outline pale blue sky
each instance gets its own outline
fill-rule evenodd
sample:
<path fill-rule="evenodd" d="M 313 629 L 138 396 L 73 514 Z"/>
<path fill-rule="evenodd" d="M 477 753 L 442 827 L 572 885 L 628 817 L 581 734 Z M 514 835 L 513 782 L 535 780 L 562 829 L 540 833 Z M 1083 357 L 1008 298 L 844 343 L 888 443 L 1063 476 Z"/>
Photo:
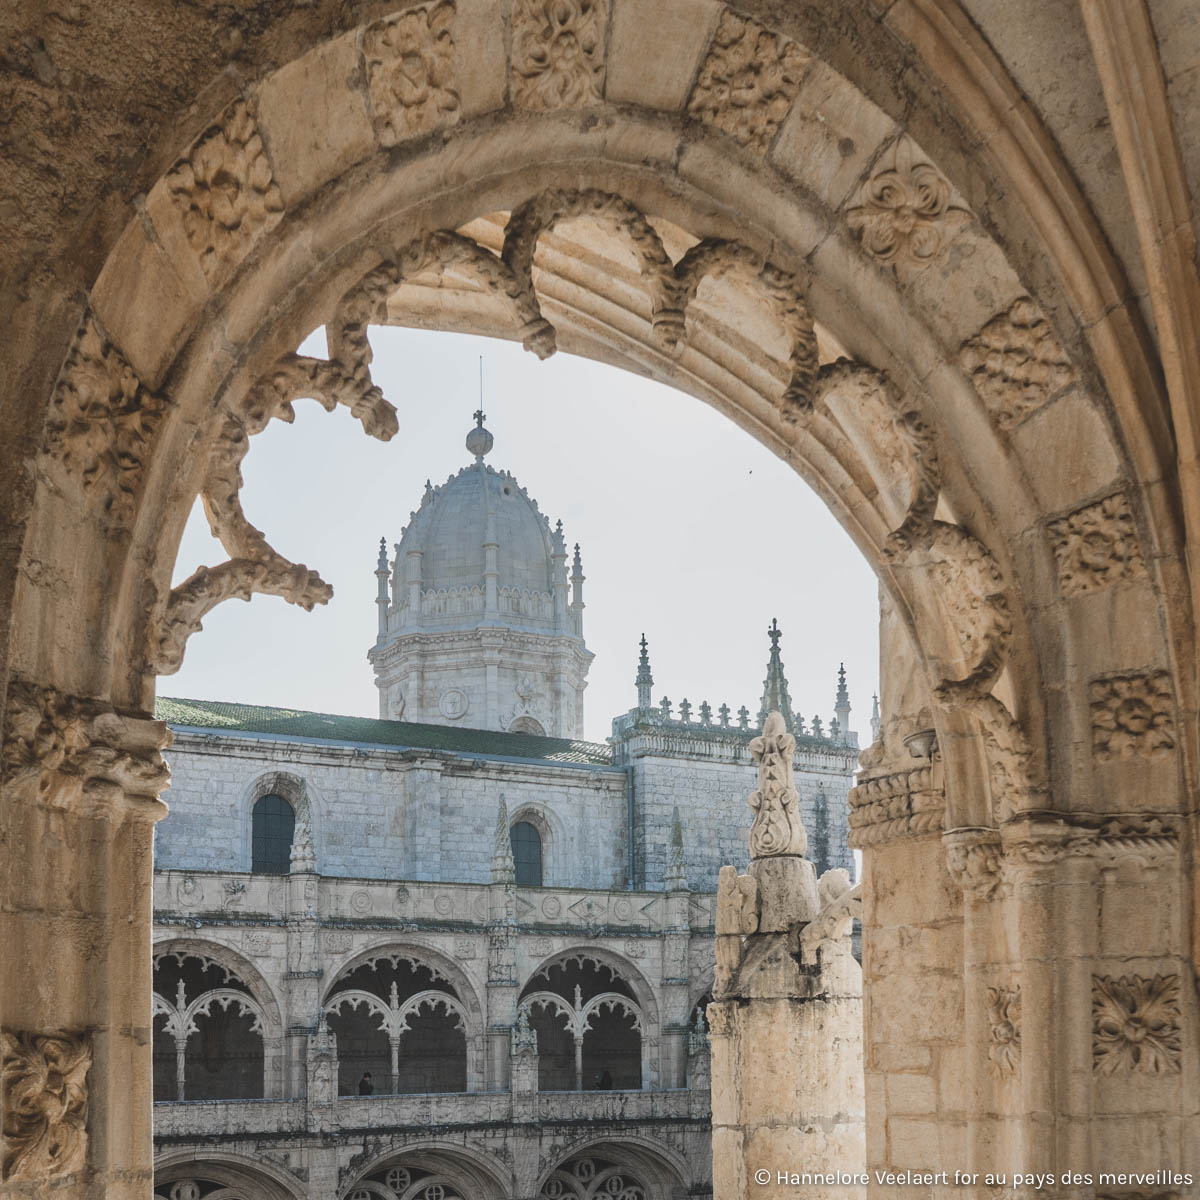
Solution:
<path fill-rule="evenodd" d="M 638 637 L 644 629 L 650 644 L 655 696 L 757 709 L 767 658 L 766 626 L 777 616 L 794 709 L 831 717 L 839 661 L 845 660 L 853 707 L 852 725 L 868 743 L 870 703 L 878 678 L 876 582 L 870 568 L 824 506 L 794 472 L 748 435 L 698 400 L 624 371 L 560 353 L 543 363 L 511 342 L 415 330 L 373 329 L 374 378 L 399 411 L 400 433 L 388 444 L 369 439 L 344 408 L 328 415 L 312 401 L 299 401 L 294 425 L 275 422 L 255 438 L 243 468 L 246 513 L 282 554 L 319 571 L 336 591 L 331 603 L 308 614 L 272 596 L 218 606 L 190 640 L 181 672 L 160 679 L 159 694 L 285 706 L 344 714 L 377 716 L 377 694 L 365 655 L 376 632 L 375 567 L 379 537 L 386 536 L 390 553 L 430 477 L 437 484 L 471 460 L 463 444 L 478 403 L 478 356 L 484 359 L 484 409 L 496 442 L 488 463 L 512 471 L 552 521 L 562 518 L 568 544 L 581 543 L 585 575 L 585 639 L 595 655 L 585 702 L 587 736 L 600 741 L 609 734 L 611 717 L 633 706 Z M 197 507 L 181 543 L 176 578 L 224 558 Z M 309 351 L 324 353 L 318 337 Z"/>

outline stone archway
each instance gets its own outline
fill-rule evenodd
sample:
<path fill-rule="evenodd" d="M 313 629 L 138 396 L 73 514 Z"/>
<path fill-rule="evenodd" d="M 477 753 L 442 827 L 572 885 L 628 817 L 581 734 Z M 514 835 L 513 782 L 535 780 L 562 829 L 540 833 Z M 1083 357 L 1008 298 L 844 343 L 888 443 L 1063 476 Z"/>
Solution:
<path fill-rule="evenodd" d="M 940 1094 L 933 1113 L 868 1112 L 872 1161 L 888 1162 L 892 1121 L 932 1155 L 961 1139 L 981 1165 L 995 1152 L 1065 1166 L 1070 1153 L 1103 1162 L 1107 1146 L 1068 1131 L 1099 1109 L 1132 1140 L 1138 1114 L 1105 1082 L 1107 1060 L 1088 1036 L 1092 1010 L 1162 978 L 1174 1028 L 1194 1027 L 1187 791 L 1195 758 L 1191 612 L 1181 552 L 1192 501 L 1173 485 L 1173 454 L 1153 353 L 1099 228 L 1051 150 L 1030 151 L 1029 118 L 1002 69 L 961 24 L 935 23 L 921 54 L 977 63 L 970 82 L 948 72 L 945 101 L 923 98 L 904 125 L 834 68 L 852 56 L 796 16 L 777 28 L 713 4 L 697 22 L 683 5 L 657 5 L 680 39 L 672 71 L 646 70 L 645 3 L 621 0 L 587 10 L 605 33 L 571 62 L 538 50 L 538 31 L 486 4 L 444 0 L 386 15 L 294 54 L 233 96 L 207 93 L 200 123 L 163 132 L 161 175 L 90 281 L 85 303 L 61 307 L 22 377 L 41 380 L 22 429 L 35 462 L 21 491 L 20 571 L 12 581 L 4 760 L 10 846 L 61 846 L 62 863 L 16 856 L 13 956 L 36 967 L 38 986 L 2 996 L 15 1056 L 36 1065 L 52 1033 L 91 1061 L 91 1148 L 72 1154 L 117 1194 L 148 1172 L 148 999 L 137 988 L 148 964 L 150 825 L 161 813 L 163 727 L 149 719 L 156 675 L 171 670 L 207 609 L 226 597 L 267 590 L 308 607 L 329 595 L 317 574 L 276 554 L 243 513 L 238 491 L 247 438 L 302 397 L 349 406 L 371 435 L 390 436 L 396 418 L 370 381 L 369 323 L 392 320 L 517 336 L 540 355 L 556 346 L 649 372 L 713 405 L 788 460 L 824 497 L 878 571 L 885 591 L 886 726 L 856 800 L 856 835 L 867 853 L 864 940 L 868 995 L 926 1015 L 920 1054 L 904 1058 L 876 1014 L 867 1025 L 872 1069 L 922 1079 Z M 230 559 L 170 587 L 179 533 L 198 493 Z M 1190 914 L 1149 941 L 1127 908 L 1132 869 L 1148 860 L 1160 869 L 1163 909 Z M 991 1073 L 995 997 L 1021 993 L 1023 1067 Z M 70 952 L 38 961 L 64 920 L 96 929 L 106 986 Z M 960 123 L 989 125 L 987 146 L 968 153 L 936 120 L 947 102 Z M 298 358 L 301 338 L 324 322 L 331 359 Z M 43 880 L 80 874 L 74 909 L 64 910 Z M 400 84 L 399 45 L 428 82 L 415 98 Z M 928 935 L 926 961 L 892 952 L 913 929 Z M 757 67 L 738 107 L 726 101 L 747 56 Z M 1091 1078 L 1098 1080 L 1060 1105 L 1056 1079 Z M 933 978 L 941 1009 L 922 1009 Z"/>

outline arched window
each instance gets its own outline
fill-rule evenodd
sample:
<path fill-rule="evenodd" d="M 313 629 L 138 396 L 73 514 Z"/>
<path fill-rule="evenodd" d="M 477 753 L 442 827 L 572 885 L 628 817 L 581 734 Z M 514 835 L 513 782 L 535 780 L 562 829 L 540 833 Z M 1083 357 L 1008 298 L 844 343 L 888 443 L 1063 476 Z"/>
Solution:
<path fill-rule="evenodd" d="M 520 821 L 513 825 L 511 831 L 511 839 L 515 870 L 515 881 L 518 886 L 541 887 L 543 880 L 542 849 L 540 833 L 530 822 Z"/>
<path fill-rule="evenodd" d="M 260 798 L 254 805 L 252 820 L 252 871 L 256 873 L 273 874 L 288 874 L 289 862 L 295 822 L 295 813 L 290 803 L 279 795 L 270 794 Z"/>

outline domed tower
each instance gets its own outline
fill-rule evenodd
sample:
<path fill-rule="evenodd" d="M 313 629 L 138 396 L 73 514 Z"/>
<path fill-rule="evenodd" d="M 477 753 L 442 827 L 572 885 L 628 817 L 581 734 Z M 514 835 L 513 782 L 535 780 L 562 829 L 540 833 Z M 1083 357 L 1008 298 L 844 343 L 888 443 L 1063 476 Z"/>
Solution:
<path fill-rule="evenodd" d="M 583 737 L 583 696 L 592 655 L 583 639 L 583 573 L 577 545 L 571 577 L 561 522 L 554 528 L 514 477 L 483 462 L 494 443 L 480 410 L 465 443 L 474 460 L 436 489 L 427 483 L 423 500 L 400 537 L 390 569 L 382 542 L 378 570 L 379 636 L 367 655 L 375 670 L 382 718 L 577 738 Z"/>

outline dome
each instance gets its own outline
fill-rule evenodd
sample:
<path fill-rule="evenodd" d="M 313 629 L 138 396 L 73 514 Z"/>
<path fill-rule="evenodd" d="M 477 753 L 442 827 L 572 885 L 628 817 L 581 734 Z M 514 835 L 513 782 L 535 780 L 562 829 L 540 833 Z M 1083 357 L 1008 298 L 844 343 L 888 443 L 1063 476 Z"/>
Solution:
<path fill-rule="evenodd" d="M 548 520 L 511 474 L 493 469 L 480 461 L 462 469 L 438 488 L 428 488 L 421 506 L 406 528 L 397 547 L 397 563 L 402 579 L 408 552 L 421 550 L 421 585 L 423 591 L 477 587 L 484 586 L 485 562 L 485 541 L 497 544 L 497 587 L 549 594 L 553 586 L 553 537 Z"/>

